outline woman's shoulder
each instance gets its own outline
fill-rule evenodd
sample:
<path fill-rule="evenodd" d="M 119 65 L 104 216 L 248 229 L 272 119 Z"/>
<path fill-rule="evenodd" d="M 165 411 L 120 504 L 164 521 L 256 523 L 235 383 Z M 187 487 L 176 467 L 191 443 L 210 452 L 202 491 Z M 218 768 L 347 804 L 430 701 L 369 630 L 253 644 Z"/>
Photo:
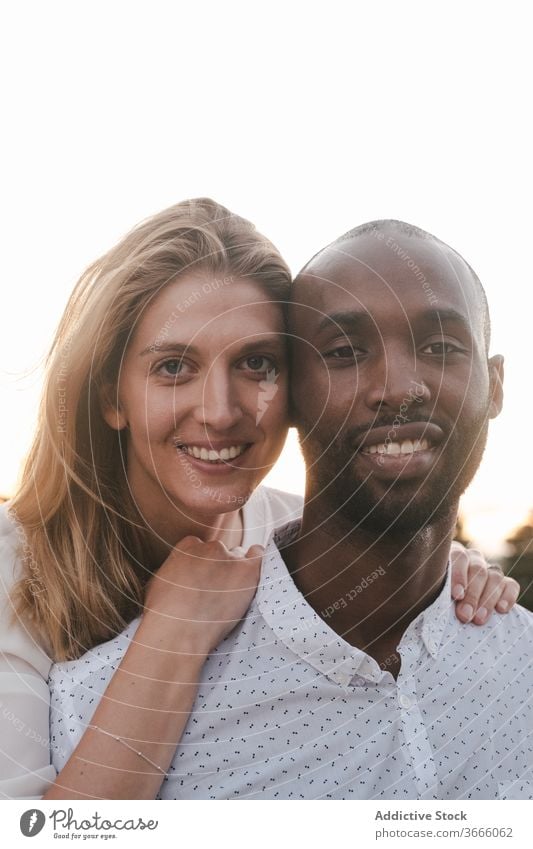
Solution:
<path fill-rule="evenodd" d="M 296 494 L 287 492 L 270 487 L 261 485 L 254 492 L 245 506 L 256 510 L 261 509 L 266 510 L 274 520 L 286 521 L 290 521 L 301 516 L 303 509 L 303 497 Z"/>
<path fill-rule="evenodd" d="M 303 497 L 295 494 L 286 492 L 266 486 L 259 486 L 254 492 L 243 508 L 244 535 L 243 544 L 245 548 L 255 543 L 266 545 L 273 530 L 301 517 L 303 508 Z"/>
<path fill-rule="evenodd" d="M 259 494 L 270 504 L 273 511 L 282 511 L 284 515 L 289 513 L 291 518 L 296 518 L 297 516 L 291 514 L 296 514 L 300 517 L 303 510 L 303 504 L 304 500 L 301 495 L 280 490 L 266 486 L 260 486 L 256 492 Z"/>
<path fill-rule="evenodd" d="M 51 663 L 45 648 L 45 643 L 36 632 L 34 627 L 28 622 L 24 621 L 16 614 L 12 598 L 12 592 L 16 584 L 23 577 L 23 568 L 21 554 L 24 547 L 23 539 L 24 533 L 10 509 L 10 502 L 4 502 L 0 507 L 0 654 L 19 658 L 33 667 L 39 675 L 46 677 Z"/>
<path fill-rule="evenodd" d="M 9 591 L 22 574 L 22 566 L 20 558 L 21 539 L 22 531 L 10 509 L 10 501 L 0 504 L 0 592 Z"/>

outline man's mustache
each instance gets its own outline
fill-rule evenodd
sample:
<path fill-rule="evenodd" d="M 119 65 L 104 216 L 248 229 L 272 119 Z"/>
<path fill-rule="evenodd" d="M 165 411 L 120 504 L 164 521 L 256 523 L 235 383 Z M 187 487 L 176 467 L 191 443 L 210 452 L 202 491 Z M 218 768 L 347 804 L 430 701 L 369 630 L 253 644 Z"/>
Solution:
<path fill-rule="evenodd" d="M 427 425 L 437 425 L 444 434 L 448 434 L 450 429 L 449 424 L 445 424 L 439 419 L 425 414 L 417 408 L 413 408 L 404 415 L 398 413 L 387 415 L 380 415 L 363 425 L 355 427 L 351 427 L 336 439 L 337 444 L 343 448 L 347 447 L 356 452 L 363 438 L 373 430 L 379 428 L 388 428 L 392 431 L 397 430 L 403 424 L 419 423 Z"/>

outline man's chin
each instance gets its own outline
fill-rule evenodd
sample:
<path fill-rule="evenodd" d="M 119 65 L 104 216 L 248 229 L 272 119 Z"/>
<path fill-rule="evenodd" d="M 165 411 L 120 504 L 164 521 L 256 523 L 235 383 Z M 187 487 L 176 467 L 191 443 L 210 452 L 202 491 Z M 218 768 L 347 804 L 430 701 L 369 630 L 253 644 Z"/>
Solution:
<path fill-rule="evenodd" d="M 375 534 L 399 535 L 416 534 L 422 530 L 438 524 L 446 519 L 452 519 L 456 511 L 460 495 L 459 487 L 450 481 L 447 487 L 442 477 L 439 487 L 435 481 L 426 480 L 422 486 L 419 481 L 408 480 L 402 482 L 396 481 L 391 487 L 384 487 L 380 481 L 346 479 L 344 475 L 337 475 L 335 486 L 320 485 L 320 481 L 314 480 L 314 491 L 322 492 L 328 504 L 328 513 L 330 518 L 336 518 L 354 530 L 360 529 Z"/>
<path fill-rule="evenodd" d="M 457 502 L 446 500 L 437 504 L 417 503 L 388 504 L 384 506 L 380 504 L 368 505 L 368 509 L 361 511 L 361 503 L 354 509 L 350 509 L 351 504 L 347 503 L 341 511 L 344 519 L 356 530 L 362 530 L 375 535 L 399 536 L 404 537 L 409 536 L 414 537 L 425 529 L 433 527 L 444 521 L 453 521 L 457 510 Z"/>

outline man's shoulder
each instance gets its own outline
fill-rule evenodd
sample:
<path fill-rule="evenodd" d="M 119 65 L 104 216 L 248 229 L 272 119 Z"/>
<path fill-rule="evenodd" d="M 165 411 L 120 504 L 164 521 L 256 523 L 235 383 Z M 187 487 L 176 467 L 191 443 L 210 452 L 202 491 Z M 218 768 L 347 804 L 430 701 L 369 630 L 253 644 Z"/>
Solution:
<path fill-rule="evenodd" d="M 457 634 L 472 646 L 472 643 L 477 643 L 483 649 L 493 648 L 497 655 L 521 655 L 533 653 L 533 613 L 517 603 L 507 614 L 494 613 L 485 625 L 481 626 L 473 625 L 462 625 L 455 620 L 458 625 Z"/>
<path fill-rule="evenodd" d="M 519 628 L 521 627 L 529 631 L 533 628 L 533 613 L 521 605 L 516 603 L 511 610 L 506 614 L 495 614 L 493 617 L 497 623 L 498 621 L 512 628 Z"/>
<path fill-rule="evenodd" d="M 531 639 L 533 638 L 533 613 L 519 604 L 516 604 L 508 614 L 496 614 L 500 619 L 512 629 L 522 631 Z"/>

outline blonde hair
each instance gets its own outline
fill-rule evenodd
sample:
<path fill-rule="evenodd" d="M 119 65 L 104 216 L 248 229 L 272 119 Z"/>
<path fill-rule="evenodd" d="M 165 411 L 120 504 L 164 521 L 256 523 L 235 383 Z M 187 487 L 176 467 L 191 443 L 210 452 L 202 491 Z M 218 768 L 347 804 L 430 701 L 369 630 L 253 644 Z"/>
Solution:
<path fill-rule="evenodd" d="M 114 383 L 133 327 L 149 300 L 180 273 L 188 269 L 252 278 L 262 284 L 271 299 L 288 302 L 291 272 L 275 247 L 248 222 L 210 199 L 193 199 L 173 206 L 140 223 L 81 276 L 69 300 L 46 361 L 45 382 L 34 440 L 23 470 L 20 488 L 9 507 L 25 537 L 22 552 L 24 576 L 14 591 L 18 615 L 29 616 L 43 636 L 55 660 L 74 659 L 93 646 L 120 632 L 142 610 L 144 590 L 148 579 L 149 548 L 147 532 L 137 512 L 125 478 L 123 434 L 106 425 L 100 409 L 100 392 L 108 383 Z"/>

